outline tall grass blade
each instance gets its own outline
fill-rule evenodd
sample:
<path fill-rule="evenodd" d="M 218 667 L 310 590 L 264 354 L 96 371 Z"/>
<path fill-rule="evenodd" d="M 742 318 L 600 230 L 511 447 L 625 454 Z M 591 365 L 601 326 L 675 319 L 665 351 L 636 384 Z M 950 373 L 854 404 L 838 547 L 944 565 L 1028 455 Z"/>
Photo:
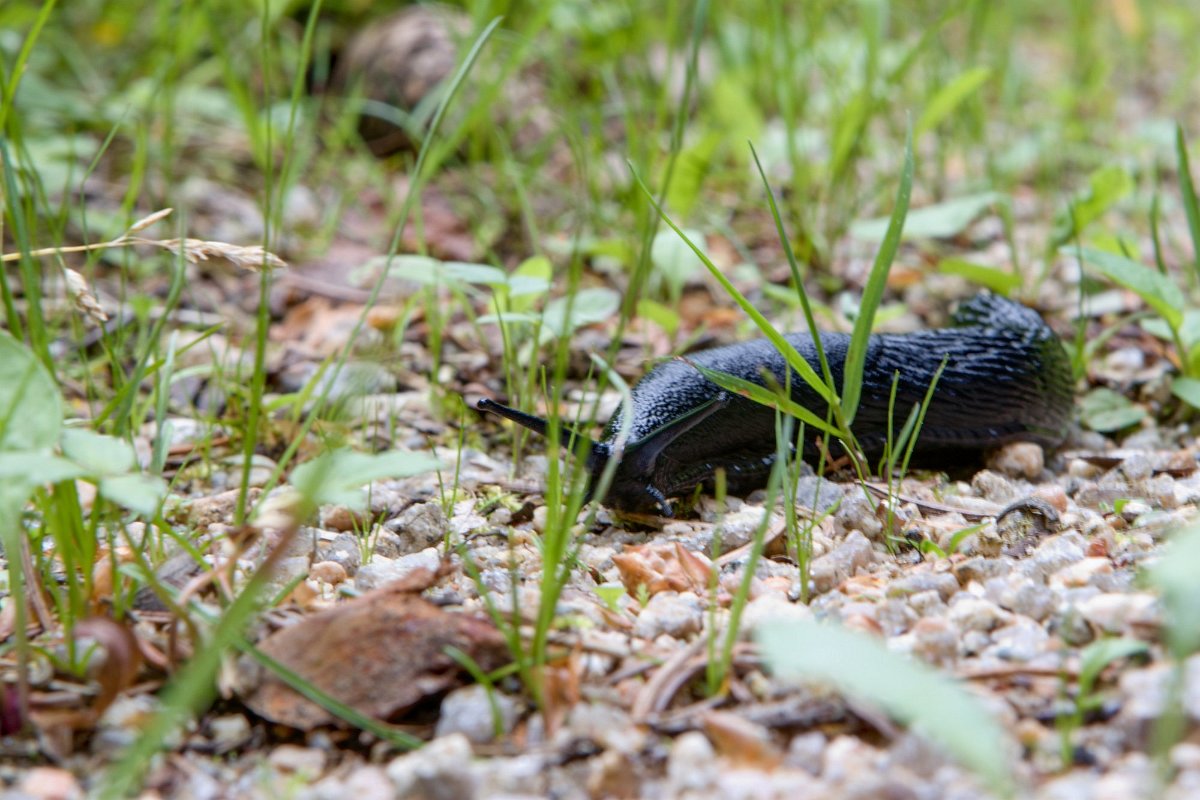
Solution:
<path fill-rule="evenodd" d="M 1190 166 L 1186 143 L 1182 125 L 1177 122 L 1175 142 L 1177 156 L 1179 177 L 1183 203 L 1186 214 L 1193 250 L 1193 266 L 1197 279 L 1200 280 L 1200 207 L 1190 170 Z"/>
<path fill-rule="evenodd" d="M 867 349 L 876 311 L 881 301 L 890 268 L 898 251 L 911 196 L 914 168 L 912 131 L 911 126 L 906 137 L 904 162 L 895 204 L 886 233 L 876 257 L 864 290 L 858 315 L 853 329 L 844 369 L 842 395 L 842 413 L 847 425 L 852 424 L 861 398 L 862 381 Z"/>

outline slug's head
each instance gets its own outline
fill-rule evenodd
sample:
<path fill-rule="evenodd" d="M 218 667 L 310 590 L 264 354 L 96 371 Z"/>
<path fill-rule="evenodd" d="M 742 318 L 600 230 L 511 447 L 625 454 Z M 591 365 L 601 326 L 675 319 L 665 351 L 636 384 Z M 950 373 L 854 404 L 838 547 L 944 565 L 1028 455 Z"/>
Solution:
<path fill-rule="evenodd" d="M 584 501 L 597 499 L 614 510 L 627 513 L 672 515 L 671 505 L 652 482 L 653 457 L 646 459 L 651 452 L 635 445 L 627 446 L 621 461 L 617 465 L 609 489 L 602 498 L 595 497 L 597 483 L 613 455 L 610 443 L 592 440 L 560 422 L 559 440 L 563 447 L 570 448 L 573 442 L 584 440 L 590 443 L 585 465 L 589 475 Z M 504 417 L 544 437 L 548 435 L 551 423 L 543 418 L 520 411 L 485 398 L 478 401 L 477 408 Z"/>

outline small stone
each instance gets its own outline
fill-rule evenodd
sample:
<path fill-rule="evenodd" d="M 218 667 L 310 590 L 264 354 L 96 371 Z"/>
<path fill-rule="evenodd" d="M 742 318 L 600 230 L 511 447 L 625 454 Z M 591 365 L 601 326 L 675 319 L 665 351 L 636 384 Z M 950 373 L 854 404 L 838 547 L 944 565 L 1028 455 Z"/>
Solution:
<path fill-rule="evenodd" d="M 909 605 L 919 616 L 926 617 L 939 615 L 945 612 L 946 606 L 942 599 L 936 591 L 929 590 L 917 593 L 908 598 Z"/>
<path fill-rule="evenodd" d="M 40 800 L 74 800 L 84 797 L 83 791 L 74 776 L 66 770 L 53 767 L 32 767 L 25 773 L 19 785 L 19 791 L 23 796 Z"/>
<path fill-rule="evenodd" d="M 864 535 L 857 531 L 852 531 L 842 543 L 829 552 L 813 561 L 810 568 L 810 578 L 815 589 L 819 593 L 828 592 L 853 575 L 858 569 L 867 567 L 871 563 L 873 551 L 870 543 Z"/>
<path fill-rule="evenodd" d="M 827 511 L 843 500 L 845 493 L 840 485 L 829 480 L 815 475 L 805 475 L 798 479 L 796 486 L 796 499 L 798 503 L 806 507 L 811 508 L 819 514 Z"/>
<path fill-rule="evenodd" d="M 368 591 L 405 578 L 417 570 L 423 569 L 436 573 L 441 563 L 441 557 L 437 550 L 431 548 L 420 552 L 411 554 L 394 560 L 377 557 L 359 569 L 355 577 L 355 587 L 361 591 Z"/>
<path fill-rule="evenodd" d="M 1077 533 L 1070 532 L 1046 538 L 1021 565 L 1023 570 L 1031 577 L 1044 579 L 1067 566 L 1082 560 L 1085 556 L 1087 542 Z"/>
<path fill-rule="evenodd" d="M 367 523 L 363 513 L 344 505 L 322 506 L 319 515 L 319 525 L 325 529 L 340 532 L 359 531 L 366 527 Z"/>
<path fill-rule="evenodd" d="M 331 540 L 319 544 L 316 550 L 316 560 L 321 561 L 332 561 L 340 564 L 348 575 L 354 575 L 361 563 L 362 555 L 362 549 L 360 537 L 352 533 L 338 533 Z"/>
<path fill-rule="evenodd" d="M 814 617 L 810 608 L 804 604 L 791 602 L 786 597 L 774 593 L 763 595 L 752 600 L 746 605 L 742 620 L 741 634 L 745 639 L 765 623 L 796 621 L 808 621 Z"/>
<path fill-rule="evenodd" d="M 889 597 L 900 597 L 934 591 L 942 601 L 946 601 L 960 590 L 959 582 L 951 572 L 924 572 L 899 577 L 891 582 L 886 590 Z"/>
<path fill-rule="evenodd" d="M 1069 565 L 1059 570 L 1050 576 L 1048 582 L 1050 586 L 1067 587 L 1081 587 L 1094 583 L 1098 576 L 1111 574 L 1113 570 L 1112 560 L 1107 557 L 1089 557 Z"/>
<path fill-rule="evenodd" d="M 251 728 L 246 717 L 241 714 L 229 714 L 215 717 L 208 723 L 208 731 L 214 752 L 220 754 L 229 752 L 240 747 L 250 740 Z"/>
<path fill-rule="evenodd" d="M 1094 596 L 1079 603 L 1076 607 L 1079 613 L 1089 622 L 1105 633 L 1118 634 L 1126 632 L 1132 624 L 1144 625 L 1157 624 L 1161 618 L 1161 610 L 1158 599 L 1155 595 L 1147 593 L 1103 593 Z"/>
<path fill-rule="evenodd" d="M 672 744 L 667 764 L 667 772 L 668 796 L 679 797 L 692 792 L 700 793 L 708 791 L 717 780 L 719 767 L 715 752 L 707 737 L 697 731 L 689 731 L 677 737 Z"/>
<path fill-rule="evenodd" d="M 1006 476 L 1034 481 L 1044 469 L 1044 452 L 1038 444 L 1027 442 L 1014 442 L 1000 448 L 989 457 L 987 467 Z"/>
<path fill-rule="evenodd" d="M 1010 621 L 1012 615 L 1002 609 L 994 603 L 988 600 L 961 594 L 950 605 L 948 614 L 950 621 L 964 631 L 973 630 L 983 632 L 988 632 Z"/>
<path fill-rule="evenodd" d="M 635 634 L 642 638 L 652 640 L 664 634 L 677 639 L 682 639 L 699 632 L 703 628 L 704 607 L 700 599 L 694 594 L 682 594 L 672 591 L 665 591 L 654 594 L 639 614 L 634 629 Z"/>
<path fill-rule="evenodd" d="M 576 703 L 568 713 L 566 727 L 575 738 L 594 742 L 603 749 L 615 750 L 633 757 L 644 748 L 650 738 L 646 729 L 636 724 L 625 709 L 604 702 Z"/>
<path fill-rule="evenodd" d="M 750 506 L 737 511 L 730 512 L 726 514 L 717 530 L 720 533 L 722 552 L 727 552 L 743 546 L 750 542 L 755 532 L 762 525 L 764 512 L 762 508 Z"/>
<path fill-rule="evenodd" d="M 268 763 L 276 769 L 283 772 L 295 775 L 306 780 L 312 780 L 319 776 L 324 770 L 327 756 L 326 752 L 320 749 L 287 744 L 283 744 L 274 748 L 267 757 Z"/>
<path fill-rule="evenodd" d="M 951 667 L 957 659 L 959 634 L 945 617 L 927 617 L 919 620 L 913 625 L 912 634 L 913 639 L 912 654 L 932 665 L 940 667 Z"/>
<path fill-rule="evenodd" d="M 1036 622 L 1028 618 L 1017 616 L 1012 623 L 991 632 L 992 646 L 989 652 L 996 657 L 1006 661 L 1023 663 L 1031 661 L 1045 650 L 1049 637 L 1044 628 Z"/>
<path fill-rule="evenodd" d="M 968 559 L 954 567 L 954 573 L 960 585 L 964 586 L 974 582 L 984 583 L 990 578 L 1008 574 L 1012 568 L 1013 560 L 1008 558 L 989 558 L 977 556 Z"/>
<path fill-rule="evenodd" d="M 1006 504 L 1017 498 L 1018 493 L 1016 489 L 1008 479 L 997 473 L 990 470 L 980 470 L 972 479 L 971 484 L 978 495 L 994 503 L 1001 504 Z"/>
<path fill-rule="evenodd" d="M 398 516 L 386 522 L 385 528 L 399 535 L 401 551 L 405 553 L 414 553 L 442 543 L 449 528 L 449 522 L 440 503 L 426 502 L 410 506 Z"/>
<path fill-rule="evenodd" d="M 1170 761 L 1172 766 L 1179 770 L 1200 771 L 1200 744 L 1185 741 L 1174 745 L 1170 751 Z"/>
<path fill-rule="evenodd" d="M 819 731 L 811 731 L 791 737 L 784 760 L 785 766 L 803 769 L 814 776 L 818 776 L 821 772 L 824 751 L 827 745 L 827 740 L 825 735 Z"/>
<path fill-rule="evenodd" d="M 347 580 L 348 576 L 346 569 L 339 562 L 330 560 L 331 561 L 321 561 L 314 564 L 309 572 L 309 576 L 314 579 L 332 585 L 337 585 Z"/>
<path fill-rule="evenodd" d="M 386 771 L 398 797 L 421 797 L 427 800 L 457 800 L 476 796 L 478 781 L 472 762 L 473 754 L 470 742 L 464 735 L 457 733 L 436 738 L 417 751 L 397 757 L 388 764 Z"/>
<path fill-rule="evenodd" d="M 834 526 L 837 533 L 847 537 L 856 530 L 870 539 L 878 538 L 882 531 L 882 523 L 876 515 L 876 504 L 868 499 L 860 492 L 850 492 L 843 500 L 834 516 Z"/>
<path fill-rule="evenodd" d="M 515 699 L 496 691 L 490 692 L 482 685 L 471 685 L 450 692 L 443 700 L 435 731 L 437 738 L 459 732 L 472 742 L 482 744 L 492 741 L 496 737 L 497 713 L 500 733 L 510 733 L 519 717 L 520 705 Z"/>

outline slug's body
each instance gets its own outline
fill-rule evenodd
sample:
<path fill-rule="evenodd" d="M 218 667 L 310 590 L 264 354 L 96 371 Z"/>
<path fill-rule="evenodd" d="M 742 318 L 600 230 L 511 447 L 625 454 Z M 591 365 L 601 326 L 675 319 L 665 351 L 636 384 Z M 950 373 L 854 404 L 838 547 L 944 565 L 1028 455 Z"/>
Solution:
<path fill-rule="evenodd" d="M 961 305 L 952 328 L 897 335 L 873 334 L 868 345 L 860 404 L 852 427 L 863 452 L 874 461 L 883 451 L 887 435 L 890 396 L 894 375 L 898 373 L 893 428 L 898 432 L 913 405 L 922 401 L 939 365 L 946 359 L 915 446 L 914 459 L 933 465 L 952 466 L 977 458 L 981 450 L 1021 439 L 1055 447 L 1064 439 L 1073 404 L 1070 363 L 1059 339 L 1033 310 L 991 294 L 981 294 Z M 686 361 L 669 361 L 653 369 L 632 390 L 633 417 L 629 438 L 603 503 L 621 511 L 671 515 L 669 498 L 682 496 L 711 481 L 718 467 L 726 470 L 730 492 L 738 493 L 764 485 L 776 452 L 775 411 L 746 398 L 723 391 L 692 366 L 698 365 L 763 385 L 764 368 L 783 386 L 786 362 L 769 341 L 762 339 L 690 354 Z M 594 483 L 607 462 L 622 421 L 620 411 L 607 425 L 602 441 L 594 443 L 587 463 Z M 835 383 L 840 388 L 849 335 L 829 333 L 820 336 Z M 827 404 L 794 372 L 791 378 L 792 398 L 821 417 Z M 479 405 L 544 434 L 545 421 L 484 399 Z M 820 374 L 816 349 L 809 334 L 790 334 L 786 338 Z M 808 436 L 803 446 L 806 459 L 816 456 L 816 442 Z"/>

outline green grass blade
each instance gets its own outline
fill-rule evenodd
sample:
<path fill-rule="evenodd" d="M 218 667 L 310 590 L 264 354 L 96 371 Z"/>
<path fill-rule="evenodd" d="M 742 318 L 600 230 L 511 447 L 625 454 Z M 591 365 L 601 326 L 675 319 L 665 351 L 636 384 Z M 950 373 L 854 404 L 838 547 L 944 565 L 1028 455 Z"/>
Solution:
<path fill-rule="evenodd" d="M 806 408 L 788 398 L 782 389 L 774 390 L 733 375 L 694 364 L 685 358 L 684 361 L 699 371 L 704 377 L 727 391 L 738 394 L 761 404 L 798 418 L 807 424 L 827 434 L 841 438 L 842 433 Z"/>
<path fill-rule="evenodd" d="M 1193 265 L 1197 278 L 1200 279 L 1200 208 L 1190 170 L 1190 166 L 1186 143 L 1182 125 L 1177 123 L 1175 140 L 1180 186 L 1193 249 Z"/>
<path fill-rule="evenodd" d="M 877 309 L 881 301 L 890 268 L 898 250 L 911 196 L 914 169 L 913 148 L 913 137 L 911 127 L 906 138 L 905 157 L 895 204 L 886 234 L 878 252 L 864 289 L 859 313 L 856 319 L 844 366 L 842 397 L 842 412 L 847 425 L 852 424 L 861 398 L 862 380 L 868 343 Z"/>
<path fill-rule="evenodd" d="M 665 223 L 674 230 L 702 262 L 729 295 L 755 323 L 763 334 L 785 358 L 788 363 L 812 389 L 828 402 L 837 402 L 834 394 L 808 363 L 784 337 L 724 275 L 700 248 L 693 243 L 666 213 L 655 199 L 631 162 L 630 168 L 638 185 Z"/>
<path fill-rule="evenodd" d="M 920 116 L 913 132 L 914 138 L 918 139 L 927 132 L 933 129 L 954 112 L 970 95 L 978 90 L 990 79 L 992 72 L 991 67 L 979 66 L 965 71 L 943 87 L 929 100 Z"/>
<path fill-rule="evenodd" d="M 821 373 L 833 396 L 832 401 L 835 405 L 838 401 L 836 396 L 837 388 L 830 369 L 820 334 L 803 281 L 799 266 L 785 228 L 771 187 L 757 152 L 752 144 L 750 144 L 751 153 L 763 184 L 777 232 L 788 263 L 808 329 L 811 335 L 821 369 Z"/>

